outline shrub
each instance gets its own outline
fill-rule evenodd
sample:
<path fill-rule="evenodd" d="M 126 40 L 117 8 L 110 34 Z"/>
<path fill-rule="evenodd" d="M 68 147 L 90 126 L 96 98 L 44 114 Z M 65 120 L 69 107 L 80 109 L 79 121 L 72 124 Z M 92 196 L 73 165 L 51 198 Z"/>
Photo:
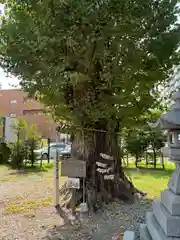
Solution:
<path fill-rule="evenodd" d="M 27 131 L 27 138 L 28 154 L 28 158 L 30 161 L 32 168 L 36 160 L 36 155 L 34 151 L 35 149 L 36 151 L 37 145 L 37 141 L 39 140 L 40 136 L 38 133 L 38 131 L 36 125 L 32 124 L 33 125 L 28 126 Z"/>
<path fill-rule="evenodd" d="M 1 143 L 0 146 L 0 164 L 7 164 L 11 153 L 11 151 L 9 147 L 6 143 Z"/>
<path fill-rule="evenodd" d="M 26 151 L 25 146 L 21 145 L 23 144 L 12 143 L 11 146 L 11 151 L 10 160 L 11 158 L 10 164 L 13 169 L 21 169 L 24 165 L 24 160 L 26 155 Z"/>
<path fill-rule="evenodd" d="M 36 125 L 33 124 L 29 126 L 25 120 L 20 118 L 21 119 L 18 119 L 17 123 L 12 126 L 12 129 L 16 135 L 16 140 L 15 142 L 10 144 L 11 154 L 10 164 L 12 168 L 16 168 L 19 169 L 23 167 L 24 167 L 24 163 L 30 161 L 31 166 L 33 166 L 36 160 L 36 157 L 34 151 L 35 150 L 37 145 L 36 143 L 37 141 L 40 137 L 37 130 Z"/>
<path fill-rule="evenodd" d="M 33 168 L 35 161 L 36 163 L 37 157 L 35 153 L 34 150 L 36 150 L 37 146 L 37 141 L 35 139 L 31 139 L 26 142 L 27 150 L 27 158 L 26 158 L 27 160 L 31 165 Z"/>

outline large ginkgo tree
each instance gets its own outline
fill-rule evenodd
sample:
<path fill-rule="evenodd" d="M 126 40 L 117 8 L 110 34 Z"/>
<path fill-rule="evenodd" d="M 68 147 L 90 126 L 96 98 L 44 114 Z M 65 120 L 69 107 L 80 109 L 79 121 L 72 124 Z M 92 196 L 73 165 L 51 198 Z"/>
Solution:
<path fill-rule="evenodd" d="M 25 91 L 38 96 L 42 102 L 51 108 L 57 119 L 62 119 L 78 129 L 74 133 L 72 151 L 74 158 L 86 161 L 87 171 L 87 176 L 85 180 L 86 190 L 86 198 L 95 208 L 97 201 L 115 198 L 131 199 L 134 192 L 134 187 L 127 179 L 122 169 L 118 138 L 122 128 L 129 126 L 139 119 L 142 114 L 155 104 L 157 95 L 155 91 L 158 85 L 162 85 L 167 81 L 173 65 L 178 65 L 178 46 L 180 38 L 180 28 L 177 21 L 178 9 L 178 0 L 172 0 L 53 0 L 7 0 L 5 11 L 0 29 L 0 66 L 6 71 L 21 79 L 21 85 Z M 108 155 L 113 163 L 113 179 L 105 180 L 97 170 L 97 162 L 103 163 L 102 153 Z M 82 198 L 80 193 L 77 202 Z M 91 131 L 86 129 L 96 129 Z"/>

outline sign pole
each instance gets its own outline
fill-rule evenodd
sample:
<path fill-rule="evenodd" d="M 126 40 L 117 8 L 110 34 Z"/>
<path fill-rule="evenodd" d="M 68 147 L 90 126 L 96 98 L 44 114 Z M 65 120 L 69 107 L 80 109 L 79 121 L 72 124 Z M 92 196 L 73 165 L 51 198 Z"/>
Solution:
<path fill-rule="evenodd" d="M 58 207 L 59 205 L 59 159 L 58 152 L 56 149 L 56 157 L 54 161 L 54 203 L 55 207 Z M 58 132 L 56 132 L 56 142 L 58 142 Z"/>
<path fill-rule="evenodd" d="M 50 138 L 48 138 L 48 165 L 50 162 Z"/>
<path fill-rule="evenodd" d="M 86 199 L 85 198 L 85 178 L 83 176 L 83 202 L 84 204 Z"/>
<path fill-rule="evenodd" d="M 82 131 L 83 145 L 83 161 L 85 161 L 84 157 L 85 151 L 85 142 L 84 129 Z M 86 195 L 85 190 L 85 177 L 83 177 L 83 203 L 85 203 L 85 193 Z"/>

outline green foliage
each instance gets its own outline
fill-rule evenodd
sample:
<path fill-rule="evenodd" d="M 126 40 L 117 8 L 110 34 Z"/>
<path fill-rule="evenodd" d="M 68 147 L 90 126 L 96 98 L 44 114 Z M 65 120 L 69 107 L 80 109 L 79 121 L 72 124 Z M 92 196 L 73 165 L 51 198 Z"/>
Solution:
<path fill-rule="evenodd" d="M 27 128 L 27 136 L 26 147 L 27 145 L 28 152 L 27 156 L 30 161 L 31 165 L 32 166 L 33 166 L 36 160 L 36 155 L 34 151 L 37 147 L 37 142 L 40 138 L 40 135 L 38 133 L 37 126 L 33 124 L 31 125 Z"/>
<path fill-rule="evenodd" d="M 143 155 L 145 150 L 147 149 L 148 145 L 147 136 L 142 132 L 144 131 L 137 131 L 135 132 L 131 132 L 131 133 L 127 135 L 126 140 L 126 146 L 127 152 L 131 153 L 134 157 L 135 155 L 136 163 L 136 167 L 137 165 L 140 156 L 141 157 Z"/>
<path fill-rule="evenodd" d="M 8 147 L 6 143 L 1 143 L 0 146 L 0 164 L 7 164 L 10 156 L 11 152 L 10 148 Z"/>
<path fill-rule="evenodd" d="M 40 139 L 40 134 L 38 132 L 37 125 L 33 124 L 29 125 L 27 128 L 27 129 L 26 133 L 27 131 L 26 135 L 28 140 L 35 140 L 36 141 Z"/>
<path fill-rule="evenodd" d="M 79 125 L 90 126 L 103 120 L 105 122 L 114 120 L 121 121 L 122 126 L 130 125 L 134 122 L 150 107 L 157 104 L 155 90 L 158 84 L 163 85 L 167 80 L 172 66 L 178 64 L 177 49 L 180 37 L 177 16 L 178 10 L 176 6 L 178 1 L 162 0 L 138 0 L 134 1 L 124 0 L 113 0 L 103 1 L 81 0 L 76 1 L 70 0 L 63 1 L 55 0 L 36 1 L 32 0 L 23 1 L 15 0 L 6 0 L 8 7 L 0 31 L 0 65 L 8 72 L 18 76 L 21 80 L 21 84 L 26 91 L 35 94 L 47 105 L 53 110 L 56 117 L 70 121 Z"/>
<path fill-rule="evenodd" d="M 15 143 L 11 143 L 10 146 L 11 152 L 10 161 L 11 159 L 10 164 L 13 169 L 21 169 L 24 165 L 24 161 L 26 156 L 26 152 L 25 147 L 22 143 L 22 142 L 17 143 L 17 142 Z"/>
<path fill-rule="evenodd" d="M 36 160 L 36 157 L 34 151 L 36 149 L 37 145 L 37 140 L 39 140 L 40 136 L 38 133 L 36 126 L 37 125 L 31 124 L 33 125 L 28 125 L 26 121 L 24 119 L 20 118 L 21 119 L 18 119 L 17 123 L 12 126 L 12 128 L 15 133 L 17 138 L 16 142 L 10 144 L 11 152 L 11 164 L 12 168 L 19 168 L 17 169 L 24 167 L 24 161 L 28 159 L 30 161 L 31 165 L 32 166 L 33 166 Z"/>
<path fill-rule="evenodd" d="M 166 137 L 162 130 L 158 129 L 153 129 L 149 128 L 147 133 L 147 137 L 148 139 L 149 145 L 153 152 L 153 162 L 154 168 L 156 168 L 157 156 L 158 155 L 160 154 L 161 156 L 160 151 L 160 149 L 165 146 L 165 144 L 167 136 Z"/>
<path fill-rule="evenodd" d="M 142 157 L 148 150 L 152 150 L 152 154 L 148 152 L 148 155 L 152 157 L 154 165 L 155 168 L 156 166 L 156 162 L 158 153 L 159 154 L 160 149 L 165 146 L 166 138 L 166 137 L 162 130 L 158 129 L 154 129 L 150 128 L 147 124 L 141 126 L 141 128 L 132 129 L 128 131 L 125 137 L 125 147 L 128 153 L 131 153 L 136 159 L 136 167 L 140 157 Z"/>
<path fill-rule="evenodd" d="M 147 139 L 149 143 L 149 144 L 152 148 L 153 149 L 156 151 L 160 150 L 161 148 L 165 146 L 166 137 L 160 129 L 149 129 L 148 133 L 146 134 L 148 134 Z"/>
<path fill-rule="evenodd" d="M 4 118 L 0 116 L 0 127 L 3 127 Z"/>
<path fill-rule="evenodd" d="M 17 122 L 12 125 L 12 130 L 16 136 L 16 141 L 10 144 L 11 154 L 11 162 L 10 160 L 11 167 L 15 169 L 15 168 L 20 169 L 22 166 L 23 168 L 24 161 L 26 154 L 24 143 L 26 139 L 26 132 L 27 124 L 25 120 L 21 118 L 17 119 Z"/>

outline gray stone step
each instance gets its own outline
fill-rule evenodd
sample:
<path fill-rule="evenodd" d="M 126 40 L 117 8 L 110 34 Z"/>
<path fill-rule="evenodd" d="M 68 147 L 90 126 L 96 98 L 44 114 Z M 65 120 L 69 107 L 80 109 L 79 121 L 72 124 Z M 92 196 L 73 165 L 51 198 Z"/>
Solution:
<path fill-rule="evenodd" d="M 135 233 L 132 231 L 125 231 L 124 235 L 123 240 L 135 240 Z"/>
<path fill-rule="evenodd" d="M 160 201 L 161 200 L 155 200 L 153 203 L 153 210 L 154 216 L 155 216 L 157 221 L 160 225 L 164 232 L 166 236 L 171 237 L 179 237 L 180 239 L 180 217 L 178 216 L 172 216 L 169 212 Z"/>
<path fill-rule="evenodd" d="M 173 173 L 170 179 L 168 184 L 168 188 L 175 193 L 175 194 L 180 195 L 180 168 L 178 167 Z"/>
<path fill-rule="evenodd" d="M 180 195 L 178 195 L 174 194 L 171 190 L 168 189 L 162 192 L 161 193 L 161 201 L 162 203 L 173 216 L 180 216 Z"/>
<path fill-rule="evenodd" d="M 180 240 L 179 238 L 169 237 L 165 236 L 165 234 L 159 224 L 156 220 L 153 213 L 151 212 L 147 212 L 146 215 L 146 221 L 147 227 L 151 237 L 152 237 L 152 240 Z"/>
<path fill-rule="evenodd" d="M 146 224 L 140 224 L 140 240 L 152 240 L 151 236 L 150 235 Z"/>

